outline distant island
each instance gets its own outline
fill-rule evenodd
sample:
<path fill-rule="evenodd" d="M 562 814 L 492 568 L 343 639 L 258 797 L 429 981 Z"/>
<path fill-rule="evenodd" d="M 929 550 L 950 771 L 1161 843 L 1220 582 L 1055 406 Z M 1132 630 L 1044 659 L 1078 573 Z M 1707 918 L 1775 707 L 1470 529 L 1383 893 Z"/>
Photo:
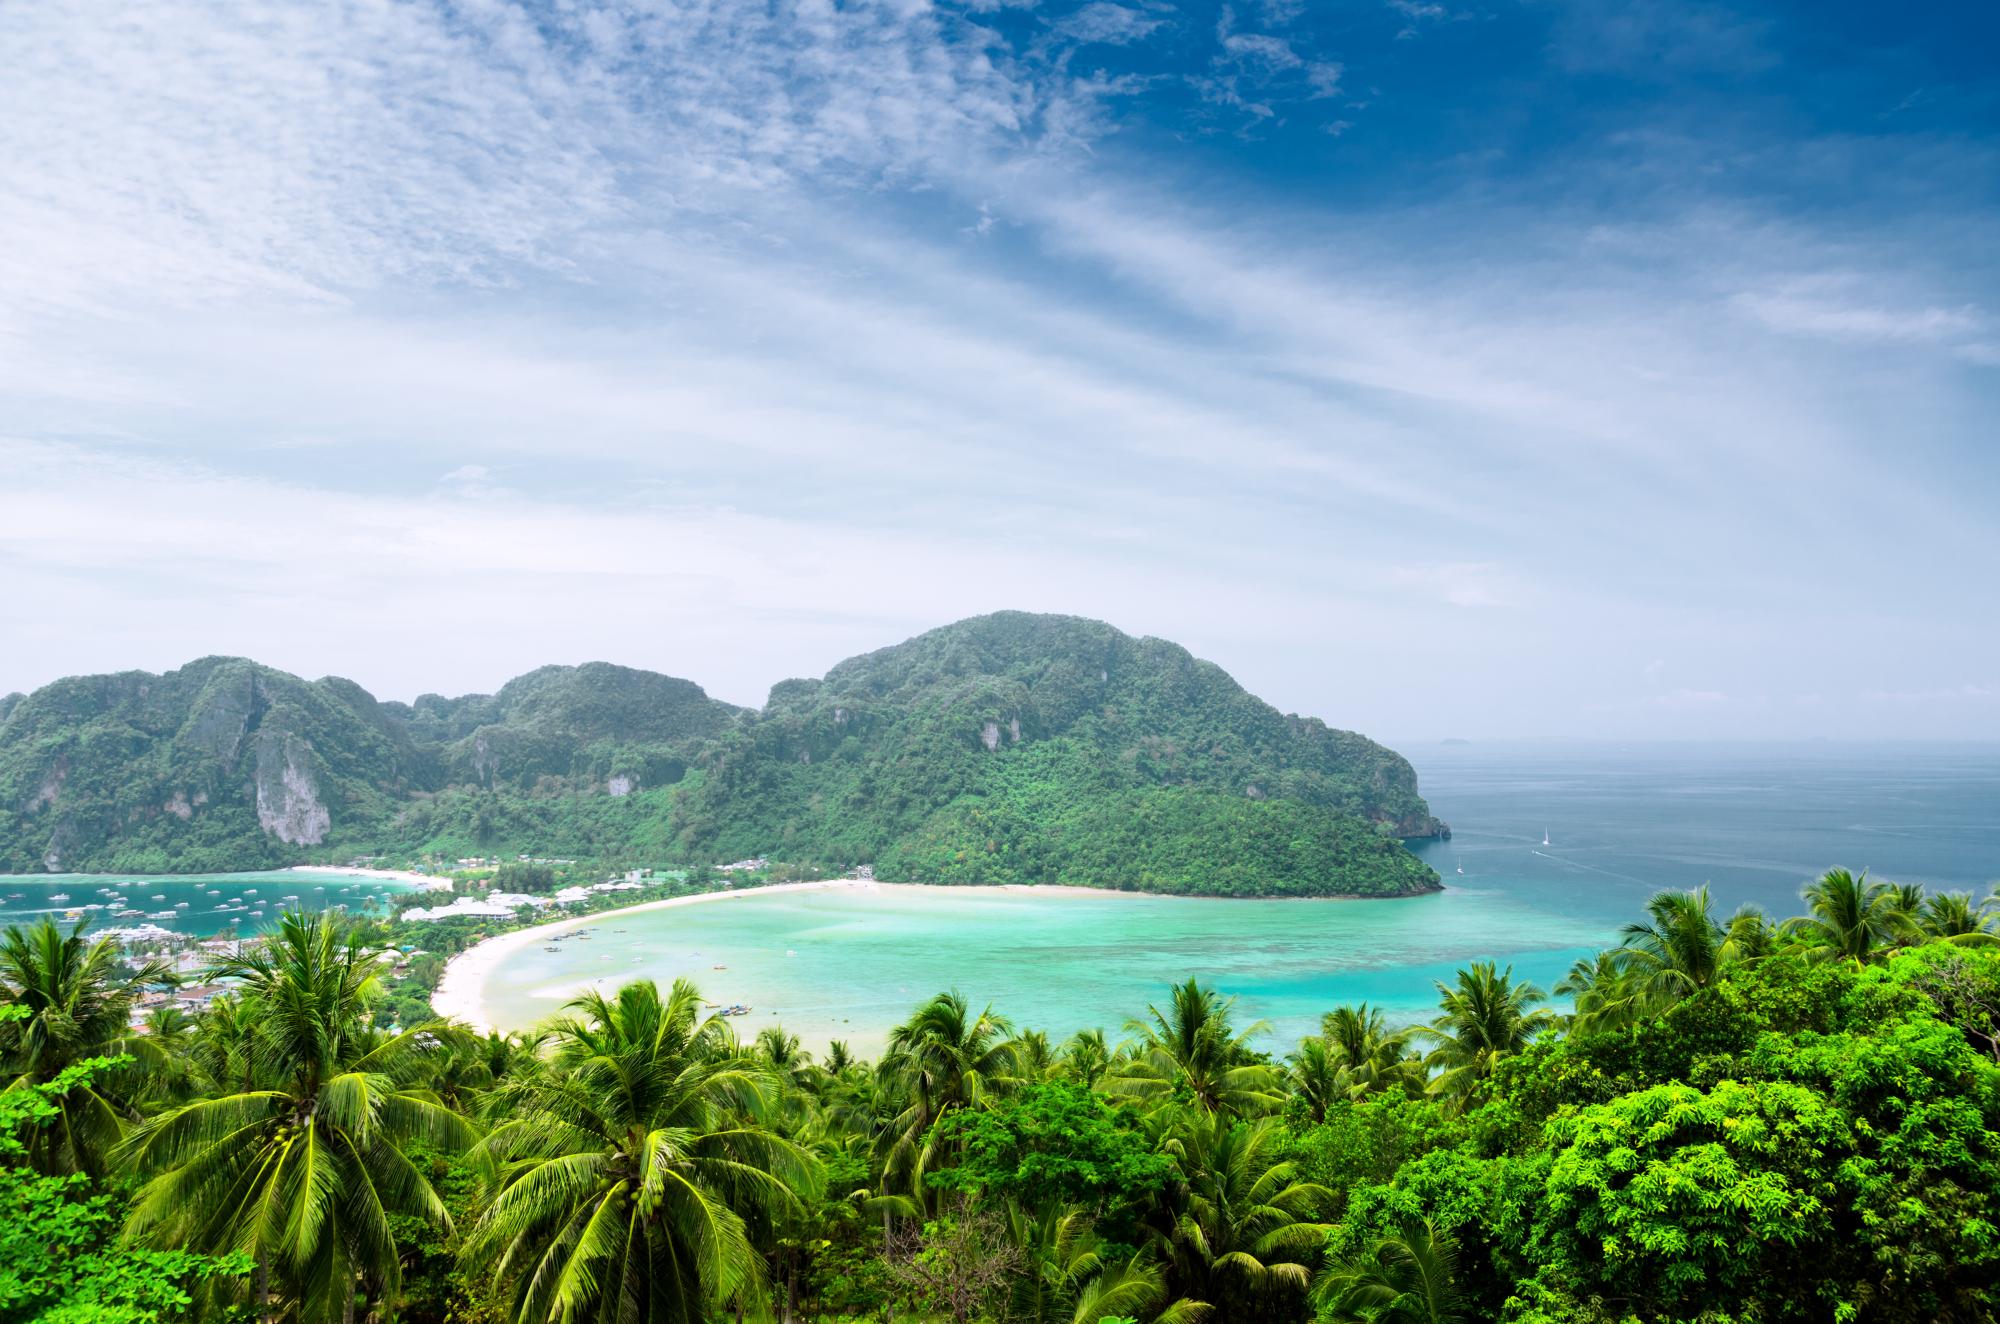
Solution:
<path fill-rule="evenodd" d="M 823 679 L 781 681 L 759 711 L 715 701 L 695 682 L 603 663 L 539 668 L 489 694 L 386 703 L 345 679 L 307 680 L 240 658 L 205 658 L 170 672 L 73 677 L 0 701 L 0 872 L 197 873 L 374 857 L 393 862 L 523 853 L 602 861 L 714 863 L 757 855 L 828 872 L 866 866 L 897 881 L 968 884 L 1061 883 L 1213 896 L 1399 896 L 1437 890 L 1438 878 L 1403 843 L 1449 833 L 1420 796 L 1410 763 L 1368 738 L 1276 710 L 1182 647 L 1081 618 L 1006 612 L 965 620 L 836 665 Z"/>

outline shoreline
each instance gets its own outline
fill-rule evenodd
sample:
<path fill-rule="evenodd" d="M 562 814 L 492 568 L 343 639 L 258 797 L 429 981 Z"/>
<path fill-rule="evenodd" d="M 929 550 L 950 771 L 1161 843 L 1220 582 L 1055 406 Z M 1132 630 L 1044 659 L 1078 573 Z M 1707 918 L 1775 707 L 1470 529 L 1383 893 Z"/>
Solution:
<path fill-rule="evenodd" d="M 451 958 L 430 999 L 430 1007 L 441 1017 L 458 1020 L 480 1035 L 495 1029 L 485 1018 L 483 995 L 485 981 L 505 958 L 555 933 L 632 914 L 743 897 L 793 892 L 902 890 L 951 893 L 986 892 L 1088 897 L 1107 895 L 1141 897 L 1161 894 L 1068 884 L 1008 884 L 986 885 L 897 883 L 880 880 L 847 878 L 770 884 L 660 899 L 542 923 L 488 937 Z M 1196 897 L 1183 899 L 1223 902 L 1249 900 L 1292 902 L 1399 900 L 1444 893 L 1451 889 L 1441 886 L 1435 890 L 1389 897 L 1338 896 L 1257 898 L 1227 897 Z"/>
<path fill-rule="evenodd" d="M 181 873 L 145 871 L 141 872 L 99 872 L 71 871 L 4 874 L 0 877 L 23 882 L 51 882 L 69 879 L 116 879 L 173 882 L 196 879 L 207 880 L 240 877 L 274 877 L 279 875 L 302 873 L 374 879 L 380 881 L 404 883 L 420 890 L 451 890 L 453 885 L 449 879 L 408 870 L 381 870 L 342 866 L 296 865 L 261 869 L 227 869 Z"/>
<path fill-rule="evenodd" d="M 454 888 L 450 879 L 408 870 L 377 869 L 355 866 L 293 865 L 272 872 L 325 874 L 406 883 L 425 891 L 450 891 Z"/>
<path fill-rule="evenodd" d="M 458 1020 L 480 1035 L 492 1032 L 494 1027 L 484 1019 L 483 993 L 485 981 L 506 957 L 555 933 L 619 916 L 741 897 L 786 892 L 874 890 L 884 886 L 899 886 L 865 879 L 834 879 L 772 884 L 659 899 L 610 910 L 568 917 L 488 937 L 451 958 L 430 999 L 431 1008 L 441 1017 Z"/>

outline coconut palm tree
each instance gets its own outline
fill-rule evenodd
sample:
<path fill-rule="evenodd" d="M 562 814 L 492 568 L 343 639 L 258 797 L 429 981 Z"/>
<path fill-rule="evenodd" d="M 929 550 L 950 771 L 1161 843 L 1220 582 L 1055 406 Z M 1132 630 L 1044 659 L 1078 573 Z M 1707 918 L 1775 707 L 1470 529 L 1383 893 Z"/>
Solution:
<path fill-rule="evenodd" d="M 904 1103 L 889 1128 L 885 1182 L 894 1176 L 908 1180 L 908 1190 L 922 1200 L 926 1195 L 923 1179 L 940 1157 L 935 1146 L 936 1124 L 956 1108 L 979 1105 L 989 1093 L 1004 1088 L 1013 1068 L 1013 1054 L 1006 1038 L 1012 1027 L 989 1007 L 975 1015 L 962 995 L 955 991 L 936 995 L 893 1031 L 879 1071 L 885 1083 L 898 1091 Z"/>
<path fill-rule="evenodd" d="M 1323 1037 L 1307 1037 L 1301 1041 L 1297 1050 L 1286 1059 L 1285 1081 L 1290 1095 L 1300 1103 L 1309 1119 L 1315 1124 L 1322 1123 L 1336 1103 L 1345 1101 L 1348 1096 L 1348 1078 L 1346 1066 L 1338 1051 L 1330 1048 Z"/>
<path fill-rule="evenodd" d="M 752 1049 L 752 1055 L 765 1064 L 789 1091 L 804 1091 L 817 1075 L 810 1052 L 802 1048 L 799 1038 L 777 1026 L 768 1026 L 759 1031 Z"/>
<path fill-rule="evenodd" d="M 750 1120 L 759 1097 L 780 1086 L 772 1066 L 738 1048 L 724 1020 L 703 1016 L 698 990 L 679 980 L 664 998 L 650 980 L 624 985 L 612 999 L 594 991 L 573 1001 L 553 1028 L 552 1068 L 502 1086 L 506 1116 L 477 1147 L 498 1170 L 491 1198 L 466 1247 L 470 1262 L 492 1271 L 508 1293 L 511 1319 L 526 1324 L 589 1318 L 630 1324 L 708 1320 L 728 1304 L 755 1302 L 763 1293 L 763 1263 L 750 1238 L 750 1226 L 817 1186 L 817 1167 L 805 1150 Z"/>
<path fill-rule="evenodd" d="M 213 974 L 242 981 L 241 1013 L 254 1028 L 245 1053 L 253 1086 L 167 1110 L 131 1134 L 118 1156 L 151 1177 L 136 1198 L 127 1233 L 133 1240 L 209 1253 L 246 1250 L 258 1260 L 258 1293 L 275 1288 L 292 1318 L 306 1321 L 352 1318 L 357 1281 L 382 1301 L 396 1300 L 401 1267 L 390 1219 L 405 1215 L 448 1231 L 451 1222 L 437 1194 L 400 1145 L 418 1138 L 443 1147 L 462 1147 L 472 1139 L 467 1123 L 412 1084 L 426 1076 L 443 1040 L 421 1026 L 387 1038 L 365 1028 L 380 960 L 328 916 L 287 914 L 268 941 L 214 966 Z"/>
<path fill-rule="evenodd" d="M 829 1042 L 824 1069 L 828 1076 L 839 1077 L 857 1063 L 848 1044 L 843 1040 L 833 1040 Z"/>
<path fill-rule="evenodd" d="M 1555 1014 L 1537 1007 L 1547 996 L 1531 982 L 1514 983 L 1511 966 L 1500 972 L 1492 961 L 1479 961 L 1457 972 L 1455 988 L 1438 982 L 1441 1014 L 1424 1033 L 1435 1045 L 1426 1061 L 1434 1073 L 1430 1092 L 1462 1100 L 1470 1095 L 1501 1061 L 1522 1051 L 1535 1037 L 1555 1024 Z"/>
<path fill-rule="evenodd" d="M 1725 937 L 1723 957 L 1726 964 L 1759 960 L 1777 950 L 1781 934 L 1762 909 L 1754 904 L 1746 903 L 1733 912 L 1724 927 Z"/>
<path fill-rule="evenodd" d="M 151 961 L 128 976 L 119 976 L 120 950 L 111 939 L 84 940 L 81 923 L 66 935 L 53 921 L 45 919 L 29 926 L 10 926 L 0 941 L 0 1003 L 18 1010 L 0 1025 L 0 1069 L 10 1078 L 8 1088 L 30 1088 L 47 1083 L 69 1067 L 88 1058 L 129 1055 L 153 1062 L 158 1051 L 130 1030 L 130 1014 L 144 986 L 171 978 L 166 965 Z M 52 1097 L 59 1111 L 49 1127 L 36 1134 L 30 1158 L 46 1170 L 104 1175 L 108 1153 L 124 1133 L 122 1086 L 139 1084 L 132 1073 L 112 1070 L 95 1073 L 92 1081 Z"/>
<path fill-rule="evenodd" d="M 1989 946 L 2000 942 L 2000 935 L 1994 934 L 1989 902 L 1974 905 L 1969 892 L 1938 893 L 1929 897 L 1918 920 L 1923 933 L 1934 939 L 1946 941 L 1961 946 Z"/>
<path fill-rule="evenodd" d="M 1112 1066 L 1113 1054 L 1101 1029 L 1078 1031 L 1063 1047 L 1060 1066 L 1066 1075 L 1089 1089 L 1096 1089 Z"/>
<path fill-rule="evenodd" d="M 1321 1034 L 1347 1072 L 1346 1092 L 1354 1099 L 1403 1086 L 1412 1078 L 1409 1051 L 1412 1029 L 1390 1030 L 1382 1013 L 1364 1003 L 1357 1006 L 1340 1006 L 1322 1016 Z"/>
<path fill-rule="evenodd" d="M 1630 971 L 1639 981 L 1642 994 L 1642 1013 L 1654 1013 L 1716 982 L 1724 963 L 1726 934 L 1713 918 L 1709 890 L 1706 886 L 1687 891 L 1655 893 L 1646 904 L 1647 920 L 1626 925 L 1621 939 Z"/>
<path fill-rule="evenodd" d="M 1577 960 L 1566 975 L 1555 986 L 1555 993 L 1573 999 L 1574 1011 L 1569 1024 L 1573 1032 L 1580 1035 L 1627 1029 L 1640 1019 L 1646 998 L 1642 978 L 1633 970 L 1629 951 L 1611 950 Z"/>
<path fill-rule="evenodd" d="M 1327 1189 L 1299 1179 L 1295 1164 L 1282 1157 L 1286 1134 L 1273 1118 L 1243 1120 L 1222 1112 L 1188 1112 L 1169 1133 L 1162 1147 L 1179 1169 L 1179 1182 L 1170 1190 L 1164 1226 L 1158 1228 L 1158 1254 L 1181 1301 L 1210 1305 L 1221 1319 L 1281 1318 L 1304 1299 L 1329 1228 L 1317 1219 L 1333 1198 Z"/>
<path fill-rule="evenodd" d="M 1465 1318 L 1463 1298 L 1455 1287 L 1456 1245 L 1450 1236 L 1438 1233 L 1427 1219 L 1413 1216 L 1403 1219 L 1399 1234 L 1376 1240 L 1357 1261 L 1329 1266 L 1315 1285 L 1313 1295 L 1324 1319 L 1357 1324 L 1456 1324 Z"/>
<path fill-rule="evenodd" d="M 1008 1045 L 1014 1063 L 1013 1076 L 1019 1083 L 1028 1084 L 1043 1082 L 1055 1076 L 1059 1065 L 1058 1056 L 1044 1031 L 1026 1031 L 1017 1035 Z"/>
<path fill-rule="evenodd" d="M 1886 948 L 1916 932 L 1916 927 L 1888 883 L 1869 882 L 1865 871 L 1858 876 L 1838 867 L 1828 871 L 1801 889 L 1810 914 L 1785 921 L 1783 928 L 1803 941 L 1806 955 L 1815 959 L 1844 960 L 1862 964 L 1879 957 Z"/>
<path fill-rule="evenodd" d="M 1150 1100 L 1157 1106 L 1183 1097 L 1204 1113 L 1244 1116 L 1267 1113 L 1278 1107 L 1280 1072 L 1260 1060 L 1247 1043 L 1263 1027 L 1260 1022 L 1237 1031 L 1231 1019 L 1232 1001 L 1191 979 L 1173 987 L 1167 1010 L 1149 1005 L 1147 1019 L 1131 1021 L 1127 1027 L 1137 1038 L 1136 1053 L 1108 1081 L 1111 1091 Z"/>
<path fill-rule="evenodd" d="M 1895 909 L 1914 919 L 1922 912 L 1926 895 L 1925 890 L 1920 884 L 1909 884 L 1887 883 L 1886 894 Z"/>

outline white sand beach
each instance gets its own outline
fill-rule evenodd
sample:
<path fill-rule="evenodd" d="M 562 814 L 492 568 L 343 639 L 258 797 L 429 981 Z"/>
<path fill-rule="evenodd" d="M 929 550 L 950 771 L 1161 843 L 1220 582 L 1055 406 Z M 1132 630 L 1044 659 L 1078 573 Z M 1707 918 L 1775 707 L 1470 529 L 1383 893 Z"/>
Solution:
<path fill-rule="evenodd" d="M 458 1020 L 483 1034 L 494 1028 L 485 1016 L 484 989 L 488 977 L 511 954 L 545 940 L 551 934 L 636 913 L 783 892 L 874 891 L 886 890 L 963 892 L 983 890 L 1061 895 L 1104 896 L 1105 890 L 1069 885 L 1004 885 L 988 889 L 972 887 L 898 883 L 852 878 L 773 884 L 663 899 L 563 919 L 489 937 L 451 959 L 430 1003 L 439 1015 Z"/>
<path fill-rule="evenodd" d="M 802 892 L 875 889 L 886 885 L 867 879 L 838 879 L 775 884 L 662 899 L 568 918 L 500 934 L 484 940 L 451 959 L 431 999 L 432 1008 L 442 1016 L 459 1020 L 483 1035 L 493 1028 L 486 1019 L 483 998 L 485 980 L 508 955 L 546 939 L 551 934 L 636 913 L 779 892 Z"/>

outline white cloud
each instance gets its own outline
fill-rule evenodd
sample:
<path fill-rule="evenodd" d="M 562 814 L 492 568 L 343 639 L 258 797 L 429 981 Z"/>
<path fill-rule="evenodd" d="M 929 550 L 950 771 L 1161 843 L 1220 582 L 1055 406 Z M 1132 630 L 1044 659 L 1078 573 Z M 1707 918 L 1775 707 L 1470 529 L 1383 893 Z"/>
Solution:
<path fill-rule="evenodd" d="M 1055 27 L 1064 35 L 1084 44 L 1126 45 L 1143 39 L 1161 27 L 1165 21 L 1155 10 L 1121 5 L 1105 0 L 1094 0 L 1056 22 Z"/>
<path fill-rule="evenodd" d="M 1213 189 L 1193 164 L 1134 153 L 1104 111 L 1143 80 L 1080 72 L 1072 43 L 1195 38 L 1221 104 L 1277 121 L 1338 90 L 1340 65 L 1268 7 L 1194 33 L 1160 5 L 1089 5 L 1018 53 L 974 20 L 923 5 L 562 7 L 533 24 L 508 5 L 329 10 L 163 4 L 104 23 L 50 2 L 0 7 L 0 43 L 38 53 L 0 81 L 0 405 L 19 443 L 0 451 L 0 559 L 15 605 L 0 690 L 75 671 L 231 648 L 304 669 L 350 669 L 389 690 L 490 684 L 564 646 L 725 682 L 733 699 L 903 631 L 998 605 L 1080 610 L 1235 655 L 1281 703 L 1366 725 L 1470 721 L 1502 710 L 1544 730 L 1591 703 L 1632 715 L 1632 659 L 1656 654 L 1738 696 L 1793 687 L 1851 696 L 1992 642 L 1961 608 L 1979 589 L 1948 569 L 2000 559 L 1976 464 L 1949 447 L 1978 432 L 1979 402 L 1931 362 L 1991 358 L 1988 318 L 1912 245 L 1835 239 L 1749 209 L 1664 210 L 1629 223 L 1555 205 L 1531 215 L 1460 197 L 1335 209 Z M 1799 656 L 1798 639 L 1862 631 L 1910 650 L 1904 659 Z M 445 629 L 485 674 L 436 674 L 460 655 L 381 657 L 380 639 L 420 637 Z M 1932 345 L 1938 355 L 1881 355 L 1857 386 L 1854 344 Z"/>
<path fill-rule="evenodd" d="M 1892 307 L 1801 291 L 1795 292 L 1739 294 L 1733 302 L 1737 308 L 1767 326 L 1785 332 L 1849 341 L 1930 344 L 1954 339 L 1979 331 L 1985 322 L 1975 307 Z"/>

